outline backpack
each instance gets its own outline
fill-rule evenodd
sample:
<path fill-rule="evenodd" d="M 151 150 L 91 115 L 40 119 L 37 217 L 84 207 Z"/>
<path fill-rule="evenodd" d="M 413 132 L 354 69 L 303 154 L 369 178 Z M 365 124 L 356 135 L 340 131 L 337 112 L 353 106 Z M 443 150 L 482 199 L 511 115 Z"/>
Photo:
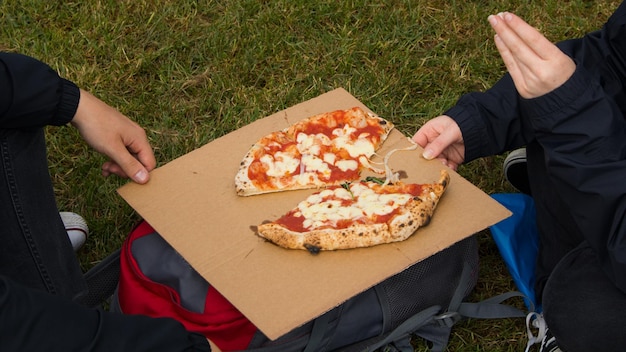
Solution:
<path fill-rule="evenodd" d="M 478 271 L 478 245 L 475 236 L 469 237 L 417 263 L 348 300 L 335 308 L 273 341 L 269 339 L 192 268 L 145 220 L 134 229 L 124 243 L 120 255 L 120 278 L 118 288 L 111 304 L 111 310 L 129 314 L 140 314 L 156 317 L 169 317 L 178 320 L 189 330 L 203 334 L 223 351 L 243 350 L 261 352 L 286 351 L 371 351 L 384 347 L 392 351 L 413 351 L 410 340 L 413 334 L 432 342 L 432 351 L 443 351 L 449 339 L 451 327 L 463 317 L 485 318 L 510 316 L 525 317 L 524 313 L 512 307 L 498 304 L 514 295 L 510 293 L 479 303 L 462 302 L 476 286 Z"/>
<path fill-rule="evenodd" d="M 512 212 L 512 216 L 489 227 L 492 237 L 518 290 L 525 296 L 525 304 L 529 310 L 540 313 L 542 308 L 535 296 L 535 270 L 537 257 L 539 249 L 539 236 L 536 221 L 536 211 L 534 201 L 529 195 L 518 193 L 498 193 L 490 196 Z"/>

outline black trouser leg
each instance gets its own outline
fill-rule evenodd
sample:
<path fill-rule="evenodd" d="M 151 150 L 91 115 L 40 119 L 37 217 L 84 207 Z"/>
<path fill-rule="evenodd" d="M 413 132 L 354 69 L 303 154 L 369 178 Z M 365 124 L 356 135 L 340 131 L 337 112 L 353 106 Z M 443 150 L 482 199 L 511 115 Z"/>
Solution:
<path fill-rule="evenodd" d="M 544 289 L 543 298 L 544 317 L 549 328 L 555 337 L 559 346 L 567 352 L 586 351 L 601 351 L 605 352 L 622 351 L 626 350 L 626 294 L 617 288 L 603 271 L 600 266 L 595 253 L 585 243 L 570 252 L 558 263 L 548 280 Z"/>
<path fill-rule="evenodd" d="M 4 275 L 28 287 L 44 290 L 50 293 L 76 299 L 86 288 L 79 265 L 58 212 L 48 168 L 44 133 L 42 129 L 31 129 L 27 130 L 5 129 L 0 132 L 0 275 Z"/>

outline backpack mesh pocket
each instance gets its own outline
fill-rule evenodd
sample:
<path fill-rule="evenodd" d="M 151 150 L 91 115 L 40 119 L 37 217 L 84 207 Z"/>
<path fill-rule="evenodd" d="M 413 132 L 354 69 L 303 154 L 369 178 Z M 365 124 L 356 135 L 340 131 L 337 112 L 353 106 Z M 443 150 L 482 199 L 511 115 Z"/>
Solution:
<path fill-rule="evenodd" d="M 388 305 L 389 316 L 386 317 L 389 324 L 385 324 L 385 332 L 394 329 L 407 319 L 423 309 L 436 305 L 447 308 L 460 282 L 461 276 L 465 263 L 469 264 L 472 274 L 472 278 L 464 289 L 464 296 L 469 295 L 475 286 L 478 276 L 478 255 L 476 238 L 472 236 L 463 240 L 391 277 L 380 284 L 382 293 L 381 304 Z"/>

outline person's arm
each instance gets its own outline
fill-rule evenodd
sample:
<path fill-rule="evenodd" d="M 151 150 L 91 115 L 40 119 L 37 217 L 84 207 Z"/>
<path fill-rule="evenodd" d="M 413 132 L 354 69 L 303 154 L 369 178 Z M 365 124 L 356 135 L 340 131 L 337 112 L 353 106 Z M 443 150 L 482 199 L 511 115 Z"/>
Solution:
<path fill-rule="evenodd" d="M 528 126 L 523 126 L 519 118 L 518 97 L 511 79 L 507 73 L 493 86 L 484 92 L 474 92 L 463 95 L 454 106 L 447 110 L 444 114 L 451 117 L 459 126 L 465 143 L 465 153 L 464 162 L 466 163 L 481 157 L 495 155 L 527 144 L 530 138 Z"/>
<path fill-rule="evenodd" d="M 453 119 L 461 131 L 464 148 L 463 162 L 467 163 L 478 158 L 497 154 L 523 146 L 534 139 L 534 132 L 528 122 L 520 119 L 518 94 L 508 72 L 493 86 L 484 92 L 473 92 L 461 96 L 457 103 L 442 114 Z M 623 43 L 621 26 L 617 25 L 624 14 L 624 2 L 606 25 L 612 23 L 612 27 L 589 33 L 582 38 L 566 40 L 557 44 L 558 48 L 592 74 L 602 78 L 600 83 L 607 94 L 611 96 L 621 110 L 626 112 L 626 92 L 622 89 L 626 71 L 623 65 L 623 58 L 616 54 Z M 435 151 L 443 151 L 440 147 Z"/>
<path fill-rule="evenodd" d="M 47 65 L 33 58 L 19 54 L 0 52 L 0 128 L 24 128 L 41 127 L 47 125 L 65 125 L 72 119 L 77 108 L 80 94 L 78 88 L 74 83 L 62 78 Z"/>
<path fill-rule="evenodd" d="M 129 177 L 134 181 L 142 184 L 147 182 L 149 178 L 149 172 L 156 167 L 156 161 L 144 129 L 132 121 L 118 111 L 86 91 L 81 90 L 80 102 L 71 123 L 79 132 L 83 138 L 90 146 L 111 159 L 102 165 L 102 172 L 104 176 L 115 174 L 121 177 Z"/>
<path fill-rule="evenodd" d="M 520 111 L 532 126 L 538 143 L 543 147 L 549 176 L 552 184 L 560 194 L 585 238 L 595 250 L 604 270 L 621 290 L 626 292 L 626 226 L 625 218 L 626 206 L 626 118 L 611 94 L 607 93 L 600 81 L 604 78 L 590 72 L 580 64 L 576 64 L 530 26 L 512 13 L 489 17 L 496 34 L 496 44 L 521 96 Z M 626 5 L 623 4 L 603 28 L 603 37 L 616 39 L 606 43 L 607 51 L 606 60 L 617 73 L 626 66 L 626 39 L 624 31 L 626 27 Z"/>
<path fill-rule="evenodd" d="M 189 332 L 177 321 L 167 318 L 152 318 L 136 315 L 125 315 L 86 308 L 66 299 L 43 292 L 23 287 L 0 275 L 0 351 L 39 351 L 43 349 L 59 351 L 131 351 L 136 352 L 181 351 L 211 351 L 207 338 L 199 334 Z"/>
<path fill-rule="evenodd" d="M 42 127 L 46 125 L 63 125 L 69 123 L 76 127 L 87 143 L 97 151 L 111 159 L 103 164 L 101 173 L 105 176 L 115 174 L 121 177 L 129 177 L 137 183 L 146 183 L 149 179 L 149 172 L 156 167 L 156 161 L 144 130 L 118 111 L 84 90 L 80 90 L 75 84 L 61 77 L 47 65 L 35 59 L 20 54 L 0 53 L 0 128 L 23 128 Z"/>
<path fill-rule="evenodd" d="M 538 142 L 543 146 L 549 176 L 553 179 L 552 183 L 569 208 L 577 225 L 587 240 L 596 251 L 603 268 L 621 290 L 626 292 L 626 129 L 624 116 L 612 99 L 606 97 L 596 78 L 591 76 L 584 68 L 579 67 L 573 77 L 554 93 L 524 102 L 522 109 L 527 112 L 536 133 Z M 558 113 L 550 113 L 538 107 L 547 107 L 551 103 L 562 104 L 562 111 Z"/>

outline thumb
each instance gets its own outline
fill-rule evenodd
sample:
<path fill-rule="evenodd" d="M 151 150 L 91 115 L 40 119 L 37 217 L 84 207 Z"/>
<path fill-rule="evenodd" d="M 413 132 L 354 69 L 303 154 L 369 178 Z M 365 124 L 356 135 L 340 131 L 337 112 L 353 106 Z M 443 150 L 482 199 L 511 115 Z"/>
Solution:
<path fill-rule="evenodd" d="M 133 181 L 139 184 L 144 184 L 148 182 L 149 178 L 149 174 L 146 168 L 140 163 L 136 161 L 132 163 L 135 165 L 130 166 L 129 169 L 134 170 L 127 174 Z"/>
<path fill-rule="evenodd" d="M 142 170 L 141 168 L 136 171 L 128 171 L 128 174 L 122 167 L 116 163 L 112 161 L 106 161 L 102 166 L 102 174 L 106 177 L 112 174 L 125 178 L 129 177 L 135 182 L 139 184 L 146 184 L 149 180 L 149 174 L 148 170 L 144 168 Z"/>
<path fill-rule="evenodd" d="M 144 184 L 149 181 L 149 170 L 134 156 L 126 150 L 114 154 L 116 157 L 110 161 L 105 163 L 102 168 L 104 174 L 115 174 L 121 177 L 130 177 L 135 183 Z"/>
<path fill-rule="evenodd" d="M 443 130 L 441 134 L 439 135 L 424 147 L 423 157 L 428 160 L 431 160 L 441 155 L 444 151 L 447 148 L 457 141 L 457 135 L 453 130 L 448 128 Z"/>

